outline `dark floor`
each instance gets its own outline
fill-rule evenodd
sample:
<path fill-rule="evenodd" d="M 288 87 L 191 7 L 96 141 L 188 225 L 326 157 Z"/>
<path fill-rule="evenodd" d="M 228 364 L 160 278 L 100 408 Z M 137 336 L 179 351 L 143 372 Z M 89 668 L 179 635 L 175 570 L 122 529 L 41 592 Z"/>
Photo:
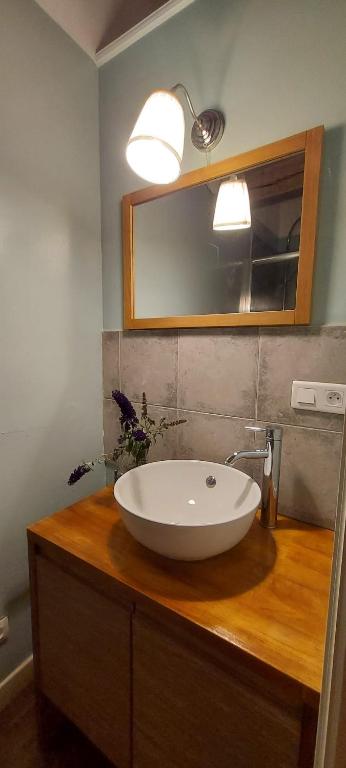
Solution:
<path fill-rule="evenodd" d="M 40 748 L 38 743 L 34 690 L 33 686 L 29 686 L 4 710 L 0 714 L 0 768 L 110 768 L 110 763 L 72 726 L 64 730 L 55 746 L 44 752 Z"/>

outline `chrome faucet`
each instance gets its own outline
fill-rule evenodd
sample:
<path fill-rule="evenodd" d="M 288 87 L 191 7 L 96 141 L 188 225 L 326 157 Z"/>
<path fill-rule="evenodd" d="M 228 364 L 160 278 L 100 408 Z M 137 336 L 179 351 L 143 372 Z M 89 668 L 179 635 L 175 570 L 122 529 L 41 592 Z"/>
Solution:
<path fill-rule="evenodd" d="M 232 466 L 241 459 L 264 459 L 263 467 L 262 490 L 260 517 L 260 522 L 263 527 L 268 528 L 275 528 L 277 523 L 277 516 L 280 474 L 282 439 L 282 428 L 277 426 L 269 425 L 265 427 L 250 426 L 245 428 L 255 433 L 265 433 L 266 441 L 266 445 L 264 449 L 237 451 L 227 457 L 224 463 L 229 466 Z"/>

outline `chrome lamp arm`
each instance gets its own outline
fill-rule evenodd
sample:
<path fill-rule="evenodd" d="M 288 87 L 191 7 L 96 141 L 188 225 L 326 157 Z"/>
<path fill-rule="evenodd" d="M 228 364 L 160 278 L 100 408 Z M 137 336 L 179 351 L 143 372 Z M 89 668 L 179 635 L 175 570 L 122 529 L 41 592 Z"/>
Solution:
<path fill-rule="evenodd" d="M 192 103 L 191 98 L 185 86 L 181 83 L 177 83 L 170 89 L 173 93 L 178 90 L 182 90 L 186 99 L 189 109 L 194 121 L 191 131 L 191 139 L 194 146 L 201 151 L 211 151 L 219 142 L 223 135 L 225 124 L 225 118 L 221 111 L 213 109 L 207 109 L 197 115 Z"/>

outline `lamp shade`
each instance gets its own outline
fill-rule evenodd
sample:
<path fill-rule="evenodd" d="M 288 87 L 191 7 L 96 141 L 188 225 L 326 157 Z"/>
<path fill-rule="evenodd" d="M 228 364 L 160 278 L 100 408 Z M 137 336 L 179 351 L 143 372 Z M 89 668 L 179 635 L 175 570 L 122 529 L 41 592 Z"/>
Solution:
<path fill-rule="evenodd" d="M 170 183 L 178 178 L 183 154 L 185 125 L 183 109 L 178 100 L 172 92 L 164 90 L 159 90 L 152 93 L 144 104 L 128 142 L 126 152 L 127 161 L 134 172 L 147 181 L 160 184 Z"/>
<path fill-rule="evenodd" d="M 244 179 L 239 179 L 235 176 L 221 183 L 219 189 L 214 213 L 213 230 L 234 230 L 248 228 L 251 226 L 251 217 L 250 204 L 247 184 Z"/>

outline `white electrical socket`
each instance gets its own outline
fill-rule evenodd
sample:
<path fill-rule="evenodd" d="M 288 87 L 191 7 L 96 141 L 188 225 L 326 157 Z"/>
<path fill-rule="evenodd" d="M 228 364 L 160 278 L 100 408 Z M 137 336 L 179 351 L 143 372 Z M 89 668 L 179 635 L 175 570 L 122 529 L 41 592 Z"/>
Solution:
<path fill-rule="evenodd" d="M 335 390 L 331 390 L 327 392 L 326 396 L 327 404 L 333 406 L 342 407 L 343 403 L 343 395 L 339 390 L 333 391 Z"/>
<path fill-rule="evenodd" d="M 301 409 L 320 412 L 343 414 L 345 413 L 346 397 L 346 385 L 342 384 L 300 381 L 292 381 L 291 406 L 296 409 Z"/>
<path fill-rule="evenodd" d="M 1 617 L 0 618 L 0 644 L 4 642 L 8 639 L 9 629 L 9 623 L 8 618 L 7 616 L 3 616 Z"/>

